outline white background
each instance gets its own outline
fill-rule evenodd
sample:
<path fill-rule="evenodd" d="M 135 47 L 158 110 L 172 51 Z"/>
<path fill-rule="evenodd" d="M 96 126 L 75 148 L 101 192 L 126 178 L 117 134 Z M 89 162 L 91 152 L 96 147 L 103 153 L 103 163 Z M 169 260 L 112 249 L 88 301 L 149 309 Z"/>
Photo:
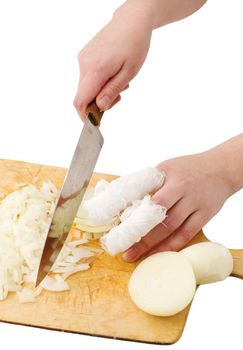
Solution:
<path fill-rule="evenodd" d="M 243 128 L 242 82 L 243 78 L 242 23 L 243 5 L 241 0 L 210 0 L 203 8 L 191 17 L 155 31 L 153 37 L 149 54 L 143 69 L 131 84 L 130 89 L 123 94 L 122 102 L 105 114 L 101 129 L 105 139 L 105 144 L 96 168 L 97 172 L 122 174 L 158 163 L 170 157 L 203 151 L 241 132 Z M 117 0 L 67 0 L 21 0 L 0 1 L 0 157 L 67 167 L 82 127 L 72 104 L 78 79 L 77 54 L 92 36 L 110 19 L 113 12 L 122 2 Z M 242 333 L 243 281 L 231 277 L 224 282 L 200 287 L 196 294 L 182 338 L 177 344 L 173 345 L 169 349 L 206 348 L 243 349 Z M 6 344 L 10 349 L 17 345 L 21 349 L 43 349 L 43 347 L 64 349 L 76 347 L 80 348 L 119 349 L 151 349 L 159 346 L 119 341 L 37 329 L 0 323 L 1 344 Z M 204 229 L 208 237 L 232 247 L 243 248 L 243 194 L 239 193 L 228 200 L 221 212 Z"/>

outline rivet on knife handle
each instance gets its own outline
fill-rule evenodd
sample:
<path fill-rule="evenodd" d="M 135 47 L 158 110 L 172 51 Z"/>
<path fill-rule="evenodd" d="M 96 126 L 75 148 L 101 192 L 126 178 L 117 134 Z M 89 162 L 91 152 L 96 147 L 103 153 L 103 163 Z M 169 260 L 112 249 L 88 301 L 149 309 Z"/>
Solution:
<path fill-rule="evenodd" d="M 93 125 L 98 126 L 100 125 L 101 119 L 103 115 L 104 112 L 101 112 L 98 107 L 95 101 L 94 101 L 90 103 L 87 108 L 87 116 L 92 123 Z"/>

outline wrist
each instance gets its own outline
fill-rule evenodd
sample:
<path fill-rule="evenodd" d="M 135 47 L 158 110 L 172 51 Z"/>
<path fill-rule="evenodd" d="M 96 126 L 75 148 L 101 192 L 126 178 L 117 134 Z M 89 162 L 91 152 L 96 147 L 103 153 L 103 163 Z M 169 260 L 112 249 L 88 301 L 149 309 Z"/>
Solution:
<path fill-rule="evenodd" d="M 224 181 L 229 190 L 231 196 L 238 191 L 243 187 L 243 173 L 242 162 L 239 162 L 235 157 L 235 149 L 231 147 L 230 142 L 226 142 L 206 152 L 210 159 L 212 164 L 214 164 L 216 168 L 216 172 L 219 178 Z"/>
<path fill-rule="evenodd" d="M 122 18 L 123 17 L 129 24 L 129 21 L 134 22 L 134 20 L 138 21 L 142 21 L 147 24 L 148 29 L 152 32 L 152 31 L 155 27 L 156 15 L 156 8 L 155 4 L 157 0 L 156 1 L 152 0 L 127 0 L 125 3 L 115 10 L 113 17 L 114 20 Z"/>

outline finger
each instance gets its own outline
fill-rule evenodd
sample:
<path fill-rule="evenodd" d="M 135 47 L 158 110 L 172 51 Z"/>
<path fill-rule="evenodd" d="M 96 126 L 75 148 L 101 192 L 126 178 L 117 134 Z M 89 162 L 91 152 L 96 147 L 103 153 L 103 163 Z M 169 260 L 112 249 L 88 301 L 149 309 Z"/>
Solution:
<path fill-rule="evenodd" d="M 171 208 L 167 214 L 168 215 L 164 222 L 158 225 L 153 229 L 137 243 L 136 243 L 131 247 L 123 253 L 123 259 L 130 262 L 135 261 L 150 250 L 168 237 L 182 225 L 190 215 L 192 212 L 192 206 L 188 204 L 185 200 L 180 200 L 175 206 Z"/>
<path fill-rule="evenodd" d="M 113 102 L 110 108 L 111 108 L 118 103 L 121 99 L 121 95 L 118 95 L 117 97 Z M 128 85 L 121 91 L 124 91 L 129 88 L 129 83 Z"/>
<path fill-rule="evenodd" d="M 119 96 L 122 91 L 128 87 L 128 83 L 130 78 L 129 73 L 129 71 L 124 65 L 119 72 L 112 78 L 108 81 L 99 93 L 96 99 L 97 104 L 100 109 L 100 110 L 104 111 L 110 108 L 114 100 Z"/>
<path fill-rule="evenodd" d="M 78 113 L 83 120 L 85 119 L 86 115 L 86 109 L 88 104 L 93 101 L 98 94 L 105 82 L 104 79 L 105 77 L 101 75 L 103 74 L 96 72 L 98 71 L 94 71 L 92 72 L 88 72 L 79 83 L 77 94 L 74 100 L 74 105 L 77 110 Z"/>
<path fill-rule="evenodd" d="M 176 188 L 176 186 L 165 183 L 165 185 L 160 189 L 152 196 L 152 200 L 155 204 L 159 204 L 163 206 L 168 210 L 174 206 L 183 196 L 182 190 L 178 190 L 178 188 Z"/>
<path fill-rule="evenodd" d="M 129 88 L 129 84 L 127 84 L 123 89 L 122 91 L 124 91 L 128 89 Z"/>
<path fill-rule="evenodd" d="M 189 217 L 188 218 L 176 231 L 165 240 L 157 245 L 155 248 L 149 251 L 148 256 L 158 252 L 167 251 L 178 251 L 185 247 L 186 244 L 190 242 L 193 237 L 200 231 L 202 227 L 206 224 L 207 220 L 201 211 L 196 211 Z"/>
<path fill-rule="evenodd" d="M 113 102 L 110 108 L 111 108 L 121 100 L 121 96 L 119 94 L 118 96 Z"/>
<path fill-rule="evenodd" d="M 81 83 L 79 85 L 78 92 L 76 96 L 74 101 L 74 105 L 77 110 L 78 113 L 83 121 L 85 121 L 86 115 L 86 109 L 88 104 L 81 101 L 85 100 L 81 98 L 79 92 L 82 87 L 80 89 L 81 84 L 83 84 L 82 80 Z M 121 96 L 119 94 L 116 99 L 113 101 L 111 106 L 110 107 L 110 108 L 114 106 L 116 104 L 121 100 Z M 127 84 L 122 91 L 124 91 L 129 88 L 129 84 Z"/>

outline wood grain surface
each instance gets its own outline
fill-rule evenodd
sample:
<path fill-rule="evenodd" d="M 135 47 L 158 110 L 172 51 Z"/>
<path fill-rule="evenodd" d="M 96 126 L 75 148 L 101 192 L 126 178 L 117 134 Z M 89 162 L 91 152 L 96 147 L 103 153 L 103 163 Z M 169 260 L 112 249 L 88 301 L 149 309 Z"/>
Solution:
<path fill-rule="evenodd" d="M 190 307 L 190 305 L 183 311 L 172 317 L 159 317 L 149 315 L 138 309 L 129 298 L 127 287 L 129 278 L 136 264 L 126 263 L 122 260 L 120 255 L 113 258 L 104 253 L 93 262 L 90 270 L 84 271 L 72 276 L 67 280 L 72 290 L 58 293 L 43 291 L 35 303 L 20 304 L 15 294 L 11 293 L 5 301 L 0 302 L 0 321 L 46 328 L 92 335 L 163 344 L 170 344 L 176 342 L 180 337 L 183 331 Z M 38 176 L 37 187 L 44 181 L 51 180 L 56 186 L 60 188 L 66 173 L 66 169 L 54 167 L 9 160 L 0 160 L 0 192 L 6 195 L 15 189 L 19 183 L 30 183 Z M 233 275 L 243 279 L 243 250 L 231 250 L 234 260 L 234 268 Z M 100 179 L 112 180 L 117 176 L 102 174 L 94 174 L 90 185 L 94 185 Z M 201 231 L 190 244 L 207 240 Z"/>

